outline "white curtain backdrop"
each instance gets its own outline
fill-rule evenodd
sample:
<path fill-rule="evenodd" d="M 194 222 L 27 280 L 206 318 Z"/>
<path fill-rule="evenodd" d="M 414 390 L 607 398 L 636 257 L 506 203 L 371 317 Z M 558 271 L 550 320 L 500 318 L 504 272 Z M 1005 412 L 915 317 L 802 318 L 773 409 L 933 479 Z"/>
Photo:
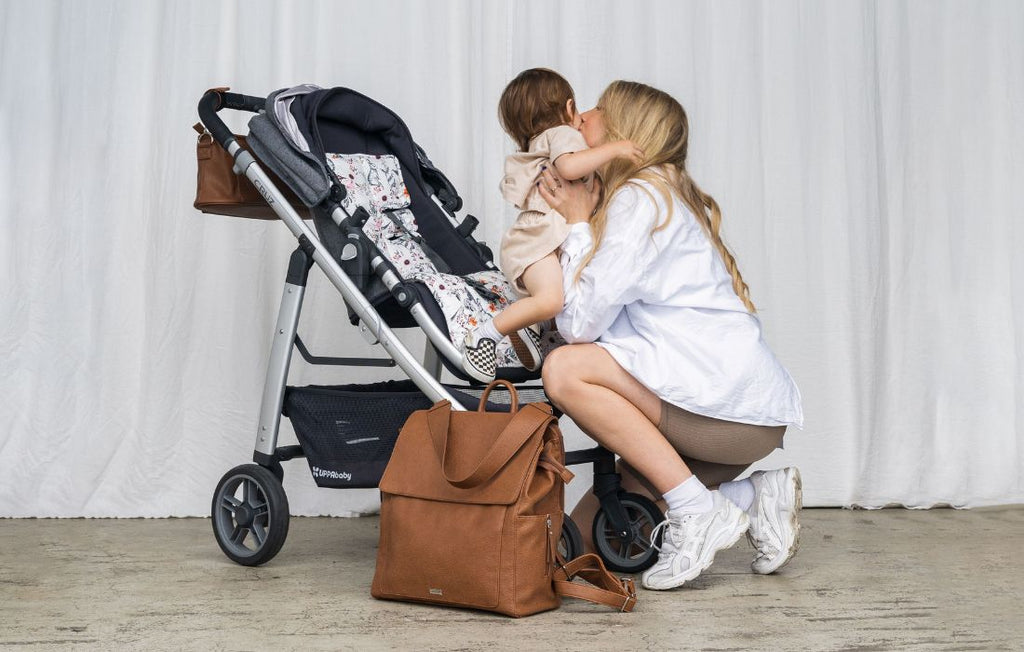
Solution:
<path fill-rule="evenodd" d="M 591 106 L 607 83 L 618 78 L 640 80 L 670 92 L 686 106 L 692 126 L 690 171 L 724 208 L 724 229 L 760 309 L 768 341 L 802 389 L 807 424 L 759 466 L 799 465 L 808 505 L 974 506 L 1024 502 L 1024 407 L 1024 224 L 1024 2 L 610 2 L 397 2 L 4 0 L 0 10 L 0 516 L 184 516 L 208 514 L 214 484 L 227 469 L 250 461 L 266 361 L 292 239 L 283 225 L 194 212 L 196 103 L 206 88 L 225 85 L 254 96 L 303 82 L 355 88 L 394 109 L 459 189 L 492 245 L 515 216 L 496 192 L 503 160 L 512 147 L 496 121 L 496 103 L 504 84 L 522 68 L 555 67 L 574 84 L 581 106 Z M 379 355 L 349 326 L 339 295 L 314 269 L 299 331 L 316 354 Z M 375 490 L 316 490 L 304 461 L 287 462 L 285 484 L 293 513 L 347 515 L 376 509 Z M 363 382 L 400 377 L 393 371 L 313 368 L 296 359 L 291 384 Z M 585 438 L 564 420 L 571 449 L 587 445 Z M 229 125 L 244 130 L 244 115 L 228 113 Z M 569 494 L 575 499 L 587 488 L 585 473 Z M 404 335 L 414 351 L 422 351 L 422 337 Z M 285 424 L 282 443 L 295 440 Z"/>

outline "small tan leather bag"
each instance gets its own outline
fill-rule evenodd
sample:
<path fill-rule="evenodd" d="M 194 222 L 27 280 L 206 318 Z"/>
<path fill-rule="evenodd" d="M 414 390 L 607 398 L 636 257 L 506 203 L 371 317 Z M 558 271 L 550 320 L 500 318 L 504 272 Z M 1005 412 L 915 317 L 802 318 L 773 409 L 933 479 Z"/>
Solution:
<path fill-rule="evenodd" d="M 631 612 L 636 600 L 632 579 L 620 580 L 608 573 L 597 555 L 586 555 L 564 564 L 556 551 L 563 519 L 564 483 L 573 477 L 564 464 L 564 448 L 557 420 L 546 403 L 531 403 L 519 409 L 515 388 L 505 381 L 497 381 L 484 390 L 477 412 L 452 411 L 449 401 L 441 401 L 429 409 L 414 412 L 403 427 L 380 484 L 382 498 L 379 549 L 371 592 L 374 597 L 487 610 L 517 617 L 559 607 L 561 595 L 573 596 Z M 486 412 L 487 397 L 496 385 L 505 385 L 511 393 L 511 412 Z M 575 575 L 595 585 L 571 581 Z"/>
<path fill-rule="evenodd" d="M 234 160 L 201 124 L 197 123 L 194 128 L 199 134 L 196 148 L 197 164 L 197 187 L 194 207 L 202 212 L 237 217 L 261 219 L 278 219 L 277 215 L 248 178 L 233 173 Z M 301 216 L 307 216 L 308 210 L 287 184 L 282 181 L 265 165 L 261 163 L 261 168 Z M 235 135 L 235 139 L 242 148 L 252 153 L 244 135 Z"/>

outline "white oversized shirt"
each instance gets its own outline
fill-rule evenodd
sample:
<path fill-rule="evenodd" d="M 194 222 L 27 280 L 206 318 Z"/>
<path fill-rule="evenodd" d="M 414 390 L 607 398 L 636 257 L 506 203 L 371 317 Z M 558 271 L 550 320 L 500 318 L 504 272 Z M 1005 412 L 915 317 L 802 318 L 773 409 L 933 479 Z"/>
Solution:
<path fill-rule="evenodd" d="M 664 400 L 696 414 L 748 424 L 803 426 L 801 399 L 797 385 L 764 342 L 758 317 L 748 312 L 733 289 L 731 277 L 716 249 L 686 205 L 673 195 L 673 216 L 661 230 L 651 232 L 667 215 L 662 194 L 649 183 L 635 180 L 618 191 L 609 203 L 605 233 L 596 253 L 575 283 L 576 271 L 593 245 L 588 223 L 575 223 L 562 247 L 561 260 L 566 302 L 556 321 L 560 332 L 568 343 L 595 342 L 610 353 L 624 369 Z"/>

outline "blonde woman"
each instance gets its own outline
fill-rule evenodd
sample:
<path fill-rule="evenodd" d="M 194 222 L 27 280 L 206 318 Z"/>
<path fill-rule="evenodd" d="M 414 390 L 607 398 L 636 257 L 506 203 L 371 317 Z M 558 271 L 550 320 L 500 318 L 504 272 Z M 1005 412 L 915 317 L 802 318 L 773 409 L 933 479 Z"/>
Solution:
<path fill-rule="evenodd" d="M 684 108 L 668 94 L 640 83 L 615 81 L 603 93 L 596 108 L 582 114 L 581 131 L 589 147 L 628 138 L 645 154 L 641 162 L 615 158 L 602 169 L 603 194 L 545 171 L 540 182 L 540 194 L 571 226 L 561 252 L 565 306 L 555 321 L 569 344 L 553 351 L 542 369 L 546 395 L 594 439 L 620 456 L 624 463 L 624 484 L 632 490 L 644 487 L 667 503 L 667 520 L 658 527 L 663 539 L 657 563 L 642 575 L 642 584 L 649 589 L 671 589 L 693 579 L 712 563 L 716 552 L 734 544 L 745 531 L 756 550 L 753 571 L 770 574 L 789 561 L 797 549 L 802 486 L 796 467 L 758 473 L 734 482 L 746 467 L 780 447 L 787 425 L 802 425 L 801 400 L 795 383 L 764 342 L 748 288 L 719 233 L 721 215 L 717 203 L 694 183 L 686 168 L 688 123 Z M 594 510 L 592 503 L 579 507 L 575 515 Z"/>

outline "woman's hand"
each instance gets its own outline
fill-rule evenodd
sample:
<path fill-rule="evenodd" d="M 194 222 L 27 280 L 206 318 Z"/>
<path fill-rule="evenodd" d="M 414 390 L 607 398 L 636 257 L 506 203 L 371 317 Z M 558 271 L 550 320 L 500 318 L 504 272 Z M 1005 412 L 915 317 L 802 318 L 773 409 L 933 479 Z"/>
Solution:
<path fill-rule="evenodd" d="M 542 172 L 538 187 L 541 196 L 552 209 L 560 213 L 569 224 L 589 222 L 592 215 L 598 203 L 600 195 L 600 182 L 595 176 L 592 190 L 588 190 L 585 183 L 578 181 L 569 182 L 563 179 L 550 167 Z"/>

